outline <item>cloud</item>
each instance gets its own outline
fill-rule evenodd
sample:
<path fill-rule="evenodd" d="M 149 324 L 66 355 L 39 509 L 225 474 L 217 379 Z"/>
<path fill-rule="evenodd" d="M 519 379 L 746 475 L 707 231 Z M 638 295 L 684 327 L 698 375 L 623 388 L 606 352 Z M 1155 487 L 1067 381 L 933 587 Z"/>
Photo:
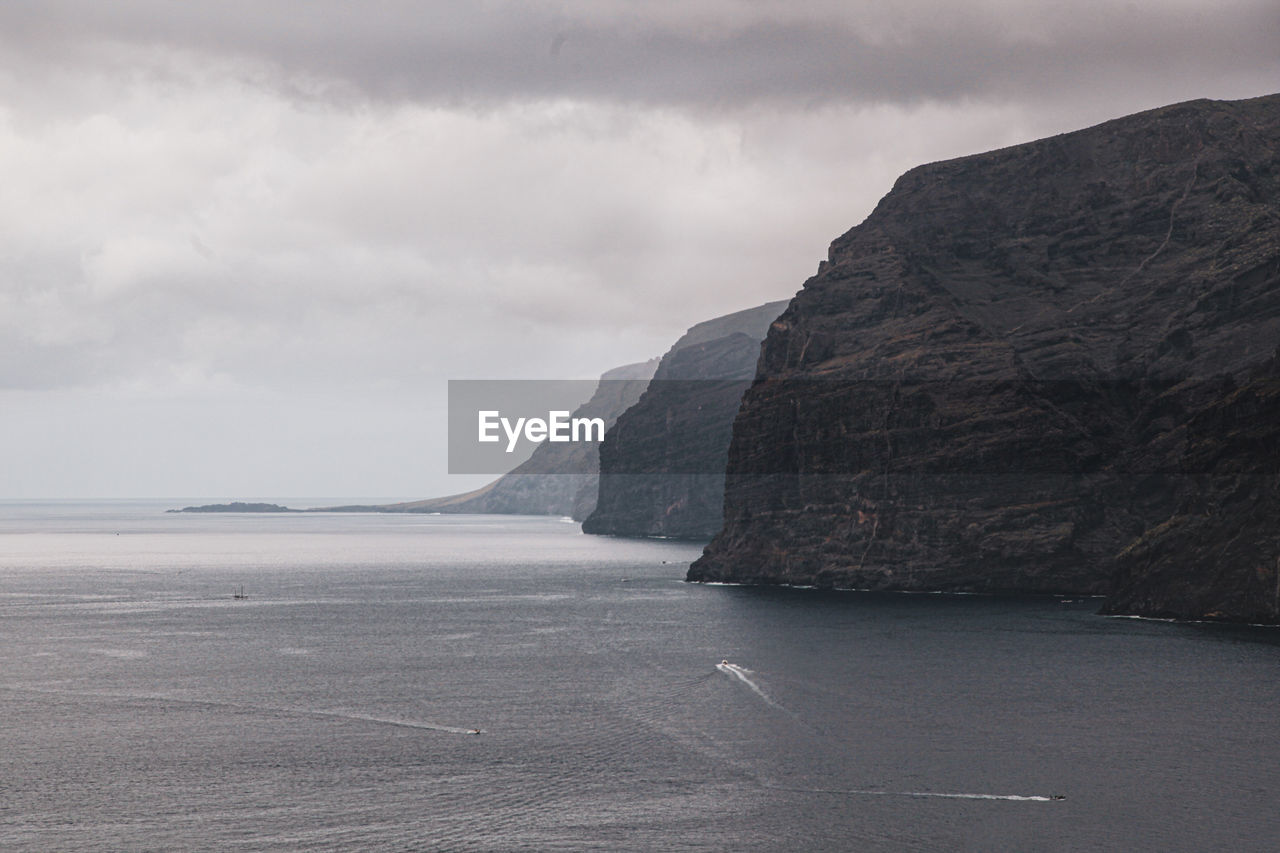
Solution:
<path fill-rule="evenodd" d="M 544 354 L 568 333 L 626 344 L 625 335 L 593 329 L 636 322 L 637 293 L 651 284 L 636 258 L 661 255 L 693 233 L 677 230 L 684 193 L 655 194 L 667 171 L 705 170 L 708 144 L 688 121 L 611 115 L 561 104 L 523 105 L 482 115 L 408 105 L 353 110 L 307 106 L 231 80 L 165 89 L 129 81 L 95 99 L 99 112 L 0 123 L 0 176 L 8 189 L 0 202 L 0 347 L 0 383 L 12 387 L 90 385 L 140 374 L 168 377 L 175 368 L 246 382 L 361 382 L 369 375 L 406 380 L 464 370 L 501 374 L 529 368 L 514 347 Z M 670 323 L 655 306 L 646 317 L 662 324 L 631 341 L 637 359 L 662 346 Z M 502 330 L 498 348 L 477 330 Z M 605 369 L 594 352 L 584 372 Z M 558 368 L 568 369 L 572 353 L 563 353 Z"/>
<path fill-rule="evenodd" d="M 1162 88 L 1163 83 L 1235 76 L 1243 68 L 1277 70 L 1274 34 L 1280 30 L 1280 9 L 1271 0 L 1089 0 L 1071 4 L 993 0 L 953 3 L 919 0 L 873 3 L 692 0 L 680 3 L 594 0 L 541 4 L 510 2 L 309 2 L 305 7 L 279 2 L 168 3 L 163 0 L 128 0 L 106 4 L 81 0 L 52 0 L 38 5 L 6 4 L 0 9 L 0 27 L 26 55 L 67 63 L 108 61 L 118 47 L 187 51 L 257 61 L 302 91 L 336 93 L 354 90 L 369 96 L 452 104 L 566 98 L 660 105 L 735 107 L 756 102 L 859 103 L 1033 95 L 1101 82 Z"/>

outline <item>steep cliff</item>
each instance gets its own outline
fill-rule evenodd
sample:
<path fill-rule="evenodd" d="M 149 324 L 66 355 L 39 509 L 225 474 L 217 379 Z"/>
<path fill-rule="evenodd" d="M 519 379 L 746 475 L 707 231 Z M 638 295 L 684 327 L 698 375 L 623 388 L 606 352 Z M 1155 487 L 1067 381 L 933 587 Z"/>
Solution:
<path fill-rule="evenodd" d="M 1130 563 L 1130 576 L 1153 577 L 1154 529 L 1171 521 L 1202 485 L 1204 506 L 1216 506 L 1213 470 L 1189 469 L 1188 427 L 1221 404 L 1229 384 L 1252 376 L 1280 341 L 1280 95 L 1237 102 L 1193 101 L 1132 116 L 1088 129 L 977 156 L 923 166 L 904 174 L 865 222 L 845 234 L 768 333 L 755 382 L 742 401 L 729 450 L 724 527 L 690 571 L 690 579 L 891 589 L 1009 590 L 1105 593 L 1117 582 L 1117 555 L 1139 539 L 1149 563 Z M 1203 569 L 1171 550 L 1160 571 L 1180 572 L 1194 588 L 1214 585 Z M 1195 606 L 1130 597 L 1133 611 L 1190 614 Z M 1245 618 L 1234 604 L 1221 618 Z"/>
<path fill-rule="evenodd" d="M 700 323 L 689 329 L 662 358 L 653 380 L 637 403 L 623 414 L 606 435 L 600 449 L 600 481 L 596 511 L 583 523 L 584 533 L 707 539 L 721 527 L 725 466 L 733 419 L 742 395 L 755 373 L 760 343 L 772 321 L 787 304 L 781 300 Z"/>
<path fill-rule="evenodd" d="M 1178 502 L 1169 517 L 1147 530 L 1119 554 L 1113 587 L 1103 607 L 1103 612 L 1189 619 L 1276 622 L 1280 609 L 1280 427 L 1280 358 L 1274 358 L 1260 368 L 1240 387 L 1225 382 L 1217 398 L 1184 421 L 1182 440 L 1166 447 L 1179 454 L 1170 464 L 1179 466 L 1186 475 L 1171 480 Z"/>

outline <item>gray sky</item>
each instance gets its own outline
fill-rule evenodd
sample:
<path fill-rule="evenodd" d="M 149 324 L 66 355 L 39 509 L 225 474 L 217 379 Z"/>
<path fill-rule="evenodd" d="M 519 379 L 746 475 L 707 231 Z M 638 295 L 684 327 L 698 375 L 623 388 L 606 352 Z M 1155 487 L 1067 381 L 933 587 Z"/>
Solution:
<path fill-rule="evenodd" d="M 784 0 L 562 0 L 558 2 L 206 2 L 45 0 L 0 6 L 0 498 L 185 496 L 229 499 L 278 496 L 421 497 L 477 485 L 477 478 L 446 478 L 443 410 L 447 378 L 583 378 L 661 353 L 690 324 L 796 292 L 839 234 L 858 223 L 906 168 L 1085 126 L 1146 108 L 1199 97 L 1240 98 L 1280 91 L 1280 5 L 1273 0 L 1002 0 L 855 2 Z"/>

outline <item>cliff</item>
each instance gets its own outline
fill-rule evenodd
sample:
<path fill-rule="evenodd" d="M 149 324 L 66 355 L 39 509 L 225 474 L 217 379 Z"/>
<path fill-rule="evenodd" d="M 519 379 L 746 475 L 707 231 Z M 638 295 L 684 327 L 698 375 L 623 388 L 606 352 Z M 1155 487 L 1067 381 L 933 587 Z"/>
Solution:
<path fill-rule="evenodd" d="M 1216 468 L 1193 444 L 1208 423 L 1242 415 L 1239 383 L 1254 383 L 1280 339 L 1280 95 L 1237 102 L 1191 101 L 999 151 L 920 167 L 905 174 L 865 221 L 832 243 L 829 256 L 767 333 L 756 376 L 732 425 L 723 528 L 690 570 L 689 579 L 884 589 L 1112 593 L 1113 611 L 1200 618 L 1212 606 L 1217 618 L 1274 621 L 1275 516 L 1264 511 L 1271 479 L 1242 485 L 1263 460 L 1245 450 L 1280 438 L 1264 420 L 1250 423 L 1249 442 L 1224 439 Z M 1240 583 L 1234 556 L 1215 569 L 1180 544 L 1204 536 L 1221 547 L 1230 539 L 1268 592 L 1228 593 Z"/>
<path fill-rule="evenodd" d="M 721 527 L 725 468 L 733 418 L 755 372 L 760 343 L 769 326 L 787 304 L 781 300 L 700 323 L 689 329 L 663 357 L 651 382 L 637 403 L 619 418 L 600 445 L 600 481 L 596 511 L 583 523 L 584 533 L 707 539 Z"/>
<path fill-rule="evenodd" d="M 1169 517 L 1147 530 L 1119 553 L 1113 586 L 1102 612 L 1203 620 L 1225 620 L 1258 623 L 1277 622 L 1280 611 L 1280 439 L 1280 358 L 1272 358 L 1239 387 L 1225 383 L 1218 398 L 1189 417 L 1183 427 L 1187 435 L 1176 445 L 1179 458 L 1172 461 L 1187 474 L 1173 481 L 1177 503 Z"/>

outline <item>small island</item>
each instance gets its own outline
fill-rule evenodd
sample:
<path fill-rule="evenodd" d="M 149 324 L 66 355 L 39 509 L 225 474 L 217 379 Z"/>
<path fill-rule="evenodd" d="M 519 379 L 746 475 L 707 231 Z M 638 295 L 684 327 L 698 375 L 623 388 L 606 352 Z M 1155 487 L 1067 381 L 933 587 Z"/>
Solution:
<path fill-rule="evenodd" d="M 285 513 L 300 512 L 300 510 L 293 509 L 280 505 L 268 503 L 232 502 L 223 504 L 212 504 L 197 506 L 190 506 L 179 509 L 166 510 L 169 513 Z"/>

